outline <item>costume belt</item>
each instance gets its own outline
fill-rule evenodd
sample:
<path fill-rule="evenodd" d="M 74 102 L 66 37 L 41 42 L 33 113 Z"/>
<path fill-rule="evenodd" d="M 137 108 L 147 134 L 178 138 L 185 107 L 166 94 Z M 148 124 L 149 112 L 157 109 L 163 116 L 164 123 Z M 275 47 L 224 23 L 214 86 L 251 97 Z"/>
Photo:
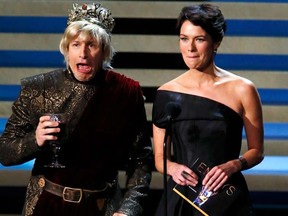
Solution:
<path fill-rule="evenodd" d="M 82 199 L 87 199 L 90 197 L 92 197 L 96 199 L 104 199 L 108 197 L 114 190 L 116 188 L 117 180 L 115 180 L 111 183 L 105 183 L 104 187 L 98 190 L 92 190 L 77 188 L 67 187 L 54 183 L 43 177 L 41 177 L 38 182 L 38 185 L 46 191 L 63 198 L 64 201 L 75 203 L 80 203 Z"/>

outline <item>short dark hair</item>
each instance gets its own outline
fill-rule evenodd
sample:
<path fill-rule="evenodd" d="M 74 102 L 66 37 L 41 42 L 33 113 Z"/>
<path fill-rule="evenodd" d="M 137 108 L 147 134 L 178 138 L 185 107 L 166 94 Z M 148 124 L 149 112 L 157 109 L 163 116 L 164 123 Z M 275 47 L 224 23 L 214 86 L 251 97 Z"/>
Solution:
<path fill-rule="evenodd" d="M 201 4 L 197 5 L 194 5 L 183 7 L 178 17 L 177 22 L 176 29 L 177 27 L 177 32 L 180 33 L 180 29 L 184 21 L 188 20 L 194 25 L 202 27 L 212 38 L 214 42 L 221 42 L 223 38 L 226 31 L 226 23 L 223 15 L 220 9 L 216 6 L 209 4 Z"/>

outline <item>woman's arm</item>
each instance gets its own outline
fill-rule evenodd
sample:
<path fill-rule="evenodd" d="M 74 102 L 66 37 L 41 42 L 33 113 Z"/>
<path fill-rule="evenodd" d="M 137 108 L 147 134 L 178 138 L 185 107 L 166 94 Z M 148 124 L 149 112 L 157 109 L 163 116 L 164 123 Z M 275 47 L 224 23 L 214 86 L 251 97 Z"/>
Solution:
<path fill-rule="evenodd" d="M 195 186 L 198 182 L 198 177 L 191 169 L 184 165 L 171 161 L 171 155 L 169 150 L 167 153 L 167 175 L 171 176 L 176 183 L 182 185 L 190 185 Z M 156 168 L 160 173 L 164 173 L 164 156 L 163 152 L 164 148 L 163 148 L 165 136 L 165 129 L 157 127 L 158 126 L 153 125 L 153 138 L 154 150 L 155 166 Z M 183 176 L 183 172 L 187 174 Z"/>
<path fill-rule="evenodd" d="M 247 162 L 247 168 L 250 168 L 258 164 L 263 160 L 264 156 L 264 141 L 263 118 L 262 107 L 259 95 L 254 85 L 252 83 L 246 86 L 245 91 L 245 97 L 240 97 L 242 98 L 243 112 L 243 117 L 245 133 L 246 133 L 248 149 L 242 156 Z"/>
<path fill-rule="evenodd" d="M 264 156 L 263 125 L 263 119 L 262 108 L 260 98 L 256 88 L 253 83 L 248 80 L 244 80 L 237 84 L 235 92 L 235 98 L 238 98 L 238 100 L 241 105 L 244 124 L 244 128 L 246 133 L 248 149 L 242 156 L 241 159 L 235 159 L 227 162 L 218 166 L 213 167 L 205 177 L 203 181 L 204 185 L 211 190 L 217 191 L 228 179 L 232 174 L 240 171 L 244 169 L 248 169 L 258 164 L 263 160 Z"/>

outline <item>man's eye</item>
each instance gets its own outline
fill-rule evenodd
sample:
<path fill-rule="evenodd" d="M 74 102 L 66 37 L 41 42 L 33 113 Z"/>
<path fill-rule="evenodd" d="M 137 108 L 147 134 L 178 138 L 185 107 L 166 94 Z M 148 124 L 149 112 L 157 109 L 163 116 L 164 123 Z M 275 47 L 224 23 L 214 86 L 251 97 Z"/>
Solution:
<path fill-rule="evenodd" d="M 96 43 L 92 43 L 88 45 L 90 46 L 88 47 L 97 48 L 97 44 Z"/>

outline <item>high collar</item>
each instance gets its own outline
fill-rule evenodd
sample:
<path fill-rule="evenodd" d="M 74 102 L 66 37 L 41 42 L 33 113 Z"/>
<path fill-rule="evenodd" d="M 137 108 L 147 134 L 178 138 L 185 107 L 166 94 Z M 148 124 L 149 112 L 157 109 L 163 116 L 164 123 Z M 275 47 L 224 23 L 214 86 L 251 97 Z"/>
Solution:
<path fill-rule="evenodd" d="M 105 79 L 105 75 L 107 72 L 107 71 L 102 69 L 97 73 L 96 74 L 91 80 L 87 81 L 80 81 L 76 79 L 73 73 L 70 68 L 70 67 L 66 69 L 65 72 L 66 77 L 70 80 L 77 83 L 87 85 L 100 85 Z"/>

